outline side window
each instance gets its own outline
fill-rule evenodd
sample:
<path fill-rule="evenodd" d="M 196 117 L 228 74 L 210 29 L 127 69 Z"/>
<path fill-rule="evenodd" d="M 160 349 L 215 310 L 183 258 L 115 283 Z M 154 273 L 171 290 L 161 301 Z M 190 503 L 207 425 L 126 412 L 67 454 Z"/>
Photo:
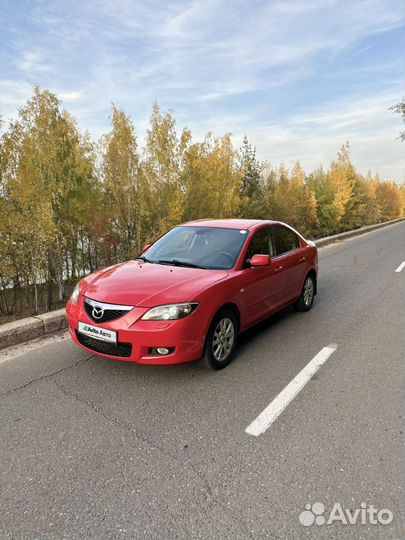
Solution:
<path fill-rule="evenodd" d="M 247 256 L 248 259 L 252 257 L 255 254 L 266 254 L 272 257 L 276 255 L 275 243 L 275 239 L 273 227 L 267 227 L 256 232 L 251 241 L 248 249 Z"/>
<path fill-rule="evenodd" d="M 276 239 L 274 227 L 270 227 L 268 228 L 269 234 L 269 249 L 270 247 L 269 253 L 270 257 L 275 257 L 277 254 L 276 244 Z"/>
<path fill-rule="evenodd" d="M 287 252 L 297 249 L 300 245 L 298 236 L 294 232 L 289 229 L 285 227 L 280 225 L 281 226 L 277 226 L 277 233 L 278 243 L 277 256 Z"/>

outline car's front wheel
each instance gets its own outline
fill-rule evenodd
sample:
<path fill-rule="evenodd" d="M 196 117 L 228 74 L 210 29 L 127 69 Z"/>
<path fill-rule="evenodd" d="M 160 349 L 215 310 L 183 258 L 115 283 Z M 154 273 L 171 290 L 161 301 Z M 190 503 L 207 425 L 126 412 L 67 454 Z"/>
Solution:
<path fill-rule="evenodd" d="M 298 311 L 306 312 L 310 310 L 312 306 L 314 300 L 315 292 L 315 283 L 313 275 L 309 274 L 306 278 L 304 284 L 301 294 L 297 301 L 294 304 L 294 308 Z"/>
<path fill-rule="evenodd" d="M 218 312 L 213 321 L 208 332 L 205 345 L 205 350 L 203 359 L 205 364 L 211 369 L 218 370 L 227 366 L 231 361 L 235 351 L 237 343 L 238 326 L 236 317 L 232 310 L 226 308 Z"/>

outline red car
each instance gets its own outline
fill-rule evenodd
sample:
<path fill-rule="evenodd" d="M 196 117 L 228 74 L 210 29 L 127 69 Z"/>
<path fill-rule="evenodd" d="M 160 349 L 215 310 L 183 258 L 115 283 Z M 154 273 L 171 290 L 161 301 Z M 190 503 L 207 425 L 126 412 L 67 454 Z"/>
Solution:
<path fill-rule="evenodd" d="M 73 341 L 86 350 L 108 358 L 152 365 L 177 364 L 204 358 L 207 365 L 214 369 L 221 369 L 230 362 L 236 348 L 238 334 L 272 314 L 291 304 L 299 311 L 308 311 L 312 306 L 317 288 L 318 261 L 317 250 L 314 243 L 306 240 L 294 229 L 283 223 L 272 221 L 233 219 L 192 221 L 176 227 L 149 246 L 136 259 L 98 271 L 81 280 L 76 286 L 66 308 L 70 331 Z"/>

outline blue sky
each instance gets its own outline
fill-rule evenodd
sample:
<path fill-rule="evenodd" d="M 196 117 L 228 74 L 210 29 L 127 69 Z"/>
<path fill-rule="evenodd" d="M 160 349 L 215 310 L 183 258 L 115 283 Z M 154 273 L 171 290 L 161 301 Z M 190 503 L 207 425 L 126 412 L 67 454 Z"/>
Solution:
<path fill-rule="evenodd" d="M 401 127 L 400 119 L 387 110 L 404 96 L 403 32 L 404 28 L 403 2 L 399 0 L 214 0 L 185 1 L 85 0 L 43 1 L 1 0 L 0 81 L 0 115 L 6 120 L 11 119 L 31 94 L 35 83 L 56 92 L 66 107 L 77 119 L 81 130 L 88 130 L 95 139 L 108 130 L 111 101 L 132 116 L 141 141 L 147 127 L 152 103 L 156 100 L 162 108 L 174 110 L 179 130 L 187 124 L 198 141 L 209 131 L 218 136 L 230 131 L 237 146 L 245 134 L 257 149 L 258 156 L 278 166 L 283 161 L 289 168 L 299 159 L 306 170 L 328 164 L 345 141 L 350 141 L 353 161 L 362 173 L 378 172 L 382 178 L 404 182 L 404 145 L 396 138 Z"/>

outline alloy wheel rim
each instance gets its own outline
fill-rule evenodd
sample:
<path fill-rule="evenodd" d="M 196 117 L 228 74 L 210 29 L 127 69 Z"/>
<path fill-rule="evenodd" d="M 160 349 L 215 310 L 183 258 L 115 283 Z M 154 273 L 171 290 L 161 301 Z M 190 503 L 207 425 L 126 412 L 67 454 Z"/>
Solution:
<path fill-rule="evenodd" d="M 314 289 L 313 282 L 311 278 L 307 278 L 305 282 L 304 289 L 304 302 L 307 307 L 311 304 L 313 297 Z"/>
<path fill-rule="evenodd" d="M 233 322 L 230 318 L 226 317 L 219 321 L 214 331 L 212 342 L 212 351 L 215 358 L 218 362 L 222 362 L 227 359 L 233 347 L 234 342 L 235 338 L 235 330 Z"/>

